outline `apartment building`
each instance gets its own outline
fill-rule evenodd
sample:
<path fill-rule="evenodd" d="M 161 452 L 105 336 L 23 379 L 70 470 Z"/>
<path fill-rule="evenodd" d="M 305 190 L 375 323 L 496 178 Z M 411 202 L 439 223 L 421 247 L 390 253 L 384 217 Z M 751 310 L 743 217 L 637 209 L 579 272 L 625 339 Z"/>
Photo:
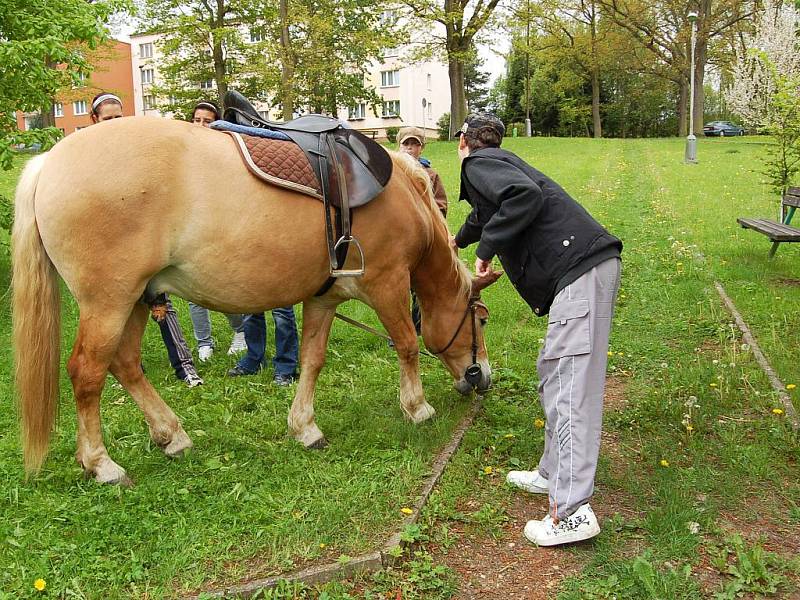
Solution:
<path fill-rule="evenodd" d="M 134 115 L 134 89 L 131 77 L 131 44 L 113 39 L 109 44 L 92 53 L 90 58 L 94 63 L 94 70 L 89 78 L 84 81 L 85 86 L 61 91 L 57 96 L 54 106 L 54 115 L 55 127 L 59 128 L 65 136 L 91 125 L 91 100 L 98 93 L 102 91 L 114 93 L 122 99 L 124 116 Z M 41 115 L 37 113 L 24 113 L 17 111 L 17 127 L 21 130 L 27 130 L 41 126 Z"/>
<path fill-rule="evenodd" d="M 370 136 L 379 139 L 386 139 L 386 128 L 413 125 L 423 128 L 432 140 L 437 136 L 436 123 L 442 114 L 449 111 L 450 96 L 447 66 L 441 62 L 431 61 L 419 63 L 411 63 L 403 58 L 401 49 L 394 49 L 382 62 L 371 65 L 368 71 L 367 79 L 381 98 L 381 103 L 374 107 L 366 103 L 340 108 L 337 117 Z M 158 43 L 159 34 L 146 33 L 131 36 L 131 66 L 135 115 L 170 116 L 159 112 L 155 95 L 151 92 L 153 84 L 159 81 L 159 63 L 161 59 Z M 265 118 L 280 119 L 280 112 L 266 105 L 256 105 L 259 111 Z M 198 82 L 199 88 L 208 90 L 210 96 L 216 95 L 213 79 L 205 82 Z M 257 40 L 245 34 L 245 39 Z"/>

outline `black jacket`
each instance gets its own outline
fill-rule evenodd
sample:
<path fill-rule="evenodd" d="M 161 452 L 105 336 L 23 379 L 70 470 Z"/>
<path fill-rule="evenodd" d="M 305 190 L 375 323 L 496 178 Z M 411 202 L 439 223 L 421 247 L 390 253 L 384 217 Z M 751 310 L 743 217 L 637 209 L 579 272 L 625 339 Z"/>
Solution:
<path fill-rule="evenodd" d="M 467 199 L 473 210 L 456 236 L 456 244 L 462 248 L 479 241 L 476 253 L 480 259 L 490 260 L 497 254 L 510 280 L 523 298 L 538 316 L 547 315 L 555 293 L 604 260 L 620 256 L 622 242 L 608 232 L 580 205 L 552 180 L 526 163 L 514 154 L 500 148 L 483 148 L 473 152 L 462 162 L 460 199 Z"/>

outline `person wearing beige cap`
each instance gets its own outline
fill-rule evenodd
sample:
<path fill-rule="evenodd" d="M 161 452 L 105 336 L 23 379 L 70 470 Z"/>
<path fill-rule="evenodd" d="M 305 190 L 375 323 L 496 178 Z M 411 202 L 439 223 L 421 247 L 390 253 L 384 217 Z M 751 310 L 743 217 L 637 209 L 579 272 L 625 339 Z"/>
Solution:
<path fill-rule="evenodd" d="M 446 193 L 440 177 L 437 172 L 432 169 L 430 161 L 421 155 L 425 145 L 425 138 L 424 131 L 417 127 L 402 127 L 398 133 L 398 139 L 400 147 L 400 152 L 408 154 L 417 159 L 426 171 L 431 181 L 434 198 L 442 214 L 446 217 L 448 204 Z"/>

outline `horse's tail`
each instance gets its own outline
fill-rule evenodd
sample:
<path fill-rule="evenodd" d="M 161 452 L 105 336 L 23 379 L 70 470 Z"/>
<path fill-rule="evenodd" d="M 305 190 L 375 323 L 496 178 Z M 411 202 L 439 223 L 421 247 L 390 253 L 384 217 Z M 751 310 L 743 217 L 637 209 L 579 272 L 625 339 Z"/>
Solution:
<path fill-rule="evenodd" d="M 13 338 L 15 359 L 15 375 L 25 468 L 28 473 L 38 471 L 46 456 L 57 413 L 59 393 L 60 338 L 61 334 L 59 282 L 55 268 L 44 248 L 36 221 L 34 199 L 40 174 L 46 155 L 41 155 L 29 161 L 22 174 L 16 190 L 12 245 Z"/>

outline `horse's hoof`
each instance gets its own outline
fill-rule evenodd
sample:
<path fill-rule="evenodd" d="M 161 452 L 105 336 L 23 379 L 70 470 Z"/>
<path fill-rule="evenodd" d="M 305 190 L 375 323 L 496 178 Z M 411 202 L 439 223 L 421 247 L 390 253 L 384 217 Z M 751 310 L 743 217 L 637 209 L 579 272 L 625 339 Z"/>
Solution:
<path fill-rule="evenodd" d="M 307 449 L 316 450 L 320 450 L 324 449 L 329 445 L 325 437 L 323 436 L 312 443 L 306 446 Z"/>
<path fill-rule="evenodd" d="M 123 487 L 129 488 L 133 486 L 133 482 L 127 475 L 124 469 L 123 469 L 111 461 L 110 464 L 106 464 L 94 471 L 94 478 L 98 483 L 114 485 L 119 485 Z"/>
<path fill-rule="evenodd" d="M 191 440 L 185 432 L 181 431 L 173 436 L 172 441 L 162 449 L 169 458 L 179 458 L 183 456 L 185 452 L 193 446 L 193 444 Z"/>
<path fill-rule="evenodd" d="M 431 418 L 435 415 L 436 411 L 431 405 L 425 402 L 413 413 L 407 413 L 411 421 L 416 424 L 423 422 Z"/>

